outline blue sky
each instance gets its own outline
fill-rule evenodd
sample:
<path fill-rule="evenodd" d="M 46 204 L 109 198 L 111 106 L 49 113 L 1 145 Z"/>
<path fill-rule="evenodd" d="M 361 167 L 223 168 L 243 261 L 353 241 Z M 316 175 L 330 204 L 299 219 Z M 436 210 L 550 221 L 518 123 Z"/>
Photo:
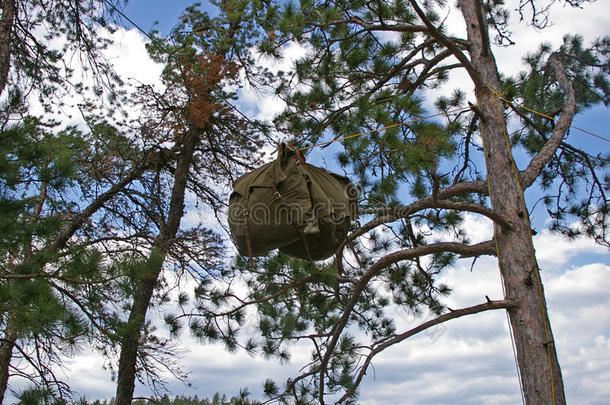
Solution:
<path fill-rule="evenodd" d="M 178 18 L 185 8 L 194 4 L 194 1 L 173 0 L 130 0 L 123 11 L 126 15 L 142 29 L 147 32 L 153 29 L 157 30 L 162 34 L 167 34 L 175 24 Z M 213 10 L 206 1 L 200 2 L 202 9 Z M 127 22 L 126 28 L 131 28 Z"/>
<path fill-rule="evenodd" d="M 190 1 L 170 0 L 136 0 L 134 1 L 129 1 L 123 11 L 126 15 L 146 32 L 148 32 L 153 29 L 159 30 L 163 34 L 167 34 L 175 24 L 183 10 L 194 3 Z M 127 22 L 126 28 L 131 28 Z"/>
<path fill-rule="evenodd" d="M 512 351 L 504 313 L 497 311 L 454 321 L 396 346 L 379 357 L 362 385 L 361 403 L 366 405 L 421 404 L 513 404 L 521 402 Z M 534 240 L 543 274 L 551 320 L 563 369 L 569 403 L 603 405 L 610 403 L 610 260 L 609 250 L 582 239 L 571 243 L 544 230 L 544 209 L 539 208 L 533 213 L 538 234 Z M 188 388 L 179 382 L 169 379 L 171 394 L 211 396 L 216 392 L 234 395 L 246 385 L 256 397 L 265 378 L 273 377 L 280 382 L 293 375 L 308 359 L 308 348 L 296 347 L 292 361 L 285 366 L 241 353 L 229 355 L 219 346 L 198 344 L 185 334 L 180 342 L 188 352 L 182 363 L 190 372 L 193 386 Z M 461 307 L 481 303 L 486 295 L 496 300 L 502 297 L 499 277 L 494 259 L 479 259 L 472 272 L 467 261 L 444 273 L 443 280 L 455 289 L 447 302 L 450 307 Z M 80 394 L 92 399 L 112 397 L 115 389 L 109 372 L 103 369 L 104 360 L 94 352 L 85 352 L 67 361 L 66 378 Z M 114 35 L 116 45 L 112 57 L 123 75 L 155 82 L 161 67 L 145 62 L 144 37 L 126 22 L 124 30 Z M 589 39 L 596 35 L 609 34 L 610 20 L 606 9 L 597 2 L 571 14 L 557 7 L 556 24 L 551 31 L 535 33 L 537 40 L 557 41 L 567 29 L 580 31 Z M 171 29 L 183 9 L 193 3 L 188 1 L 156 0 L 131 0 L 123 12 L 146 31 L 157 29 L 164 35 Z M 536 46 L 531 31 L 515 31 L 518 47 L 498 51 L 498 57 L 508 69 L 518 70 L 520 55 Z M 597 107 L 575 118 L 575 125 L 609 138 L 609 110 L 604 107 Z M 245 93 L 237 106 L 252 117 L 265 117 L 278 106 L 274 100 Z M 610 149 L 609 143 L 573 129 L 569 139 L 576 140 L 593 153 Z M 473 241 L 483 240 L 491 235 L 489 225 L 480 218 L 468 216 L 467 220 L 474 230 Z M 310 163 L 333 167 L 331 147 L 323 151 L 315 150 L 310 153 Z M 396 316 L 399 327 L 407 328 L 423 321 L 398 312 Z M 138 387 L 137 395 L 150 395 L 144 387 Z M 451 82 L 458 86 L 464 81 L 458 77 Z M 190 212 L 188 217 L 197 218 L 198 213 Z M 153 320 L 160 314 L 151 314 Z"/>

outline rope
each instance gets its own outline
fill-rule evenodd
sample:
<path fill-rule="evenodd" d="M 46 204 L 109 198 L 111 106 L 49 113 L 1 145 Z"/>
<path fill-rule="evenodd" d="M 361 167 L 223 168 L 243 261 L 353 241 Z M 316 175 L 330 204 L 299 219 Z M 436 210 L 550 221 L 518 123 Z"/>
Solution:
<path fill-rule="evenodd" d="M 507 323 L 515 365 L 515 369 L 516 369 L 522 402 L 525 405 L 526 403 L 521 372 L 519 366 L 515 340 L 513 331 L 510 323 L 510 319 L 508 311 L 505 311 Z M 499 257 L 499 248 L 494 227 L 494 241 L 496 252 L 497 257 Z M 500 275 L 502 283 L 502 289 L 504 297 L 506 297 L 506 288 L 504 282 L 504 278 L 502 272 L 500 272 Z M 491 203 L 493 206 L 492 198 L 491 187 L 489 182 L 487 182 L 488 190 L 488 195 Z M 484 156 L 487 156 L 486 147 L 483 142 Z M 508 88 L 500 95 L 503 96 L 505 92 L 509 90 Z M 493 103 L 497 100 L 492 100 Z M 503 120 L 500 121 L 504 122 Z M 513 165 L 514 167 L 514 160 Z"/>
<path fill-rule="evenodd" d="M 554 122 L 554 117 L 548 115 L 544 113 L 540 112 L 528 107 L 521 104 L 517 104 L 516 106 L 535 114 L 541 116 L 550 120 Z M 573 125 L 570 125 L 571 128 L 578 130 L 584 133 L 588 134 L 610 143 L 610 139 L 599 135 L 585 129 L 580 128 Z M 499 99 L 510 103 L 510 101 L 505 98 L 501 93 Z"/>
<path fill-rule="evenodd" d="M 518 363 L 518 359 L 516 349 L 516 345 L 513 331 L 510 323 L 510 319 L 508 311 L 505 311 L 511 343 L 511 347 L 513 352 L 513 356 L 515 364 L 515 368 L 517 372 L 518 381 L 523 405 L 527 404 L 526 403 L 523 385 L 521 373 Z M 506 288 L 504 284 L 504 279 L 502 274 L 500 274 L 502 283 L 502 289 L 504 297 L 506 297 Z M 496 254 L 498 254 L 499 248 L 497 244 L 497 240 L 494 238 L 496 249 Z"/>
<path fill-rule="evenodd" d="M 333 139 L 332 140 L 302 147 L 296 147 L 293 149 L 302 151 L 318 147 L 324 147 L 336 142 L 361 136 L 397 127 L 411 124 L 437 117 L 447 115 L 457 114 L 471 109 L 473 107 L 463 107 L 443 112 L 422 117 L 408 121 L 388 125 L 380 128 Z M 515 105 L 530 112 L 554 121 L 553 117 L 520 104 Z M 569 126 L 572 128 L 578 130 L 610 143 L 610 139 L 599 135 L 587 130 L 571 125 Z M 509 102 L 503 95 L 490 88 L 495 94 L 498 100 Z M 481 103 L 474 105 L 477 106 L 497 101 L 495 99 L 482 104 Z M 502 131 L 506 132 L 505 127 Z"/>
<path fill-rule="evenodd" d="M 342 137 L 336 138 L 332 140 L 316 144 L 298 148 L 297 149 L 301 150 L 306 150 L 311 149 L 316 147 L 325 146 L 329 145 L 335 142 L 353 138 L 389 129 L 394 128 L 400 126 L 408 125 L 433 118 L 450 114 L 456 114 L 462 112 L 467 111 L 471 109 L 471 107 L 461 107 L 453 110 L 449 110 L 445 112 L 430 115 L 423 117 L 418 118 L 408 121 L 397 123 L 385 126 L 381 128 L 375 129 L 354 134 Z"/>
<path fill-rule="evenodd" d="M 506 315 L 511 343 L 511 347 L 513 351 L 513 355 L 515 363 L 522 401 L 524 405 L 526 404 L 522 379 L 521 373 L 520 369 L 518 365 L 518 360 L 516 350 L 516 345 L 511 325 L 509 315 L 507 310 Z M 494 226 L 494 240 L 496 251 L 497 257 L 499 257 L 499 248 L 496 235 L 495 236 L 496 231 Z M 493 206 L 492 196 L 490 183 L 487 181 L 488 190 L 488 194 L 490 201 L 491 205 Z M 506 297 L 506 291 L 504 283 L 504 278 L 501 271 L 500 274 L 502 281 L 502 290 L 505 297 Z M 484 156 L 487 157 L 486 145 L 483 141 Z M 480 130 L 482 131 L 482 127 Z"/>

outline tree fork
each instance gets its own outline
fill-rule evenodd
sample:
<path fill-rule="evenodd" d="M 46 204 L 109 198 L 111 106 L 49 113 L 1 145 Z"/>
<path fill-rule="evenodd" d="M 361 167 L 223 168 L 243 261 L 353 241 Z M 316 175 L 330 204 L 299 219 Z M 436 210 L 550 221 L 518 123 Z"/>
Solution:
<path fill-rule="evenodd" d="M 525 399 L 528 404 L 566 404 L 562 377 L 547 311 L 544 294 L 532 241 L 531 228 L 517 169 L 514 162 L 503 116 L 503 108 L 497 93 L 500 89 L 500 82 L 496 63 L 487 40 L 487 26 L 481 25 L 481 6 L 477 0 L 459 0 L 459 6 L 464 18 L 471 47 L 469 52 L 476 77 L 474 81 L 477 101 L 481 114 L 480 126 L 484 149 L 490 200 L 494 211 L 514 225 L 511 229 L 503 229 L 498 224 L 494 225 L 497 254 L 500 270 L 505 288 L 506 299 L 516 301 L 519 305 L 508 310 L 517 350 L 517 357 Z"/>

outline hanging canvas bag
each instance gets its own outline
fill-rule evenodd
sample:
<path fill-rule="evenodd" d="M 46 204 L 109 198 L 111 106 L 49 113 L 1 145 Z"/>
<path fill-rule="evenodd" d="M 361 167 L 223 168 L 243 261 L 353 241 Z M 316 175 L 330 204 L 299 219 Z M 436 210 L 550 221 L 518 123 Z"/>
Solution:
<path fill-rule="evenodd" d="M 277 159 L 237 179 L 234 183 L 234 190 L 229 199 L 229 225 L 233 241 L 241 255 L 250 257 L 265 255 L 272 250 L 278 249 L 283 253 L 299 258 L 311 260 L 322 260 L 332 256 L 349 231 L 351 221 L 357 218 L 357 190 L 348 178 L 308 164 L 298 150 L 291 150 L 283 144 L 279 147 Z"/>

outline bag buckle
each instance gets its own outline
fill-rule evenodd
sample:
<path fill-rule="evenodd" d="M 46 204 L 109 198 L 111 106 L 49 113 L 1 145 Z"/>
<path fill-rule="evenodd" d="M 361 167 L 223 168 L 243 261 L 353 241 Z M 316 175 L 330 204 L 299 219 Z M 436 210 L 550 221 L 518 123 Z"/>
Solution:
<path fill-rule="evenodd" d="M 242 211 L 242 215 L 244 216 L 248 216 L 249 214 L 249 210 L 247 209 L 243 209 Z"/>
<path fill-rule="evenodd" d="M 281 194 L 278 192 L 280 191 L 275 190 L 277 191 L 274 191 L 274 196 L 276 200 L 282 199 L 280 198 L 282 197 Z"/>

